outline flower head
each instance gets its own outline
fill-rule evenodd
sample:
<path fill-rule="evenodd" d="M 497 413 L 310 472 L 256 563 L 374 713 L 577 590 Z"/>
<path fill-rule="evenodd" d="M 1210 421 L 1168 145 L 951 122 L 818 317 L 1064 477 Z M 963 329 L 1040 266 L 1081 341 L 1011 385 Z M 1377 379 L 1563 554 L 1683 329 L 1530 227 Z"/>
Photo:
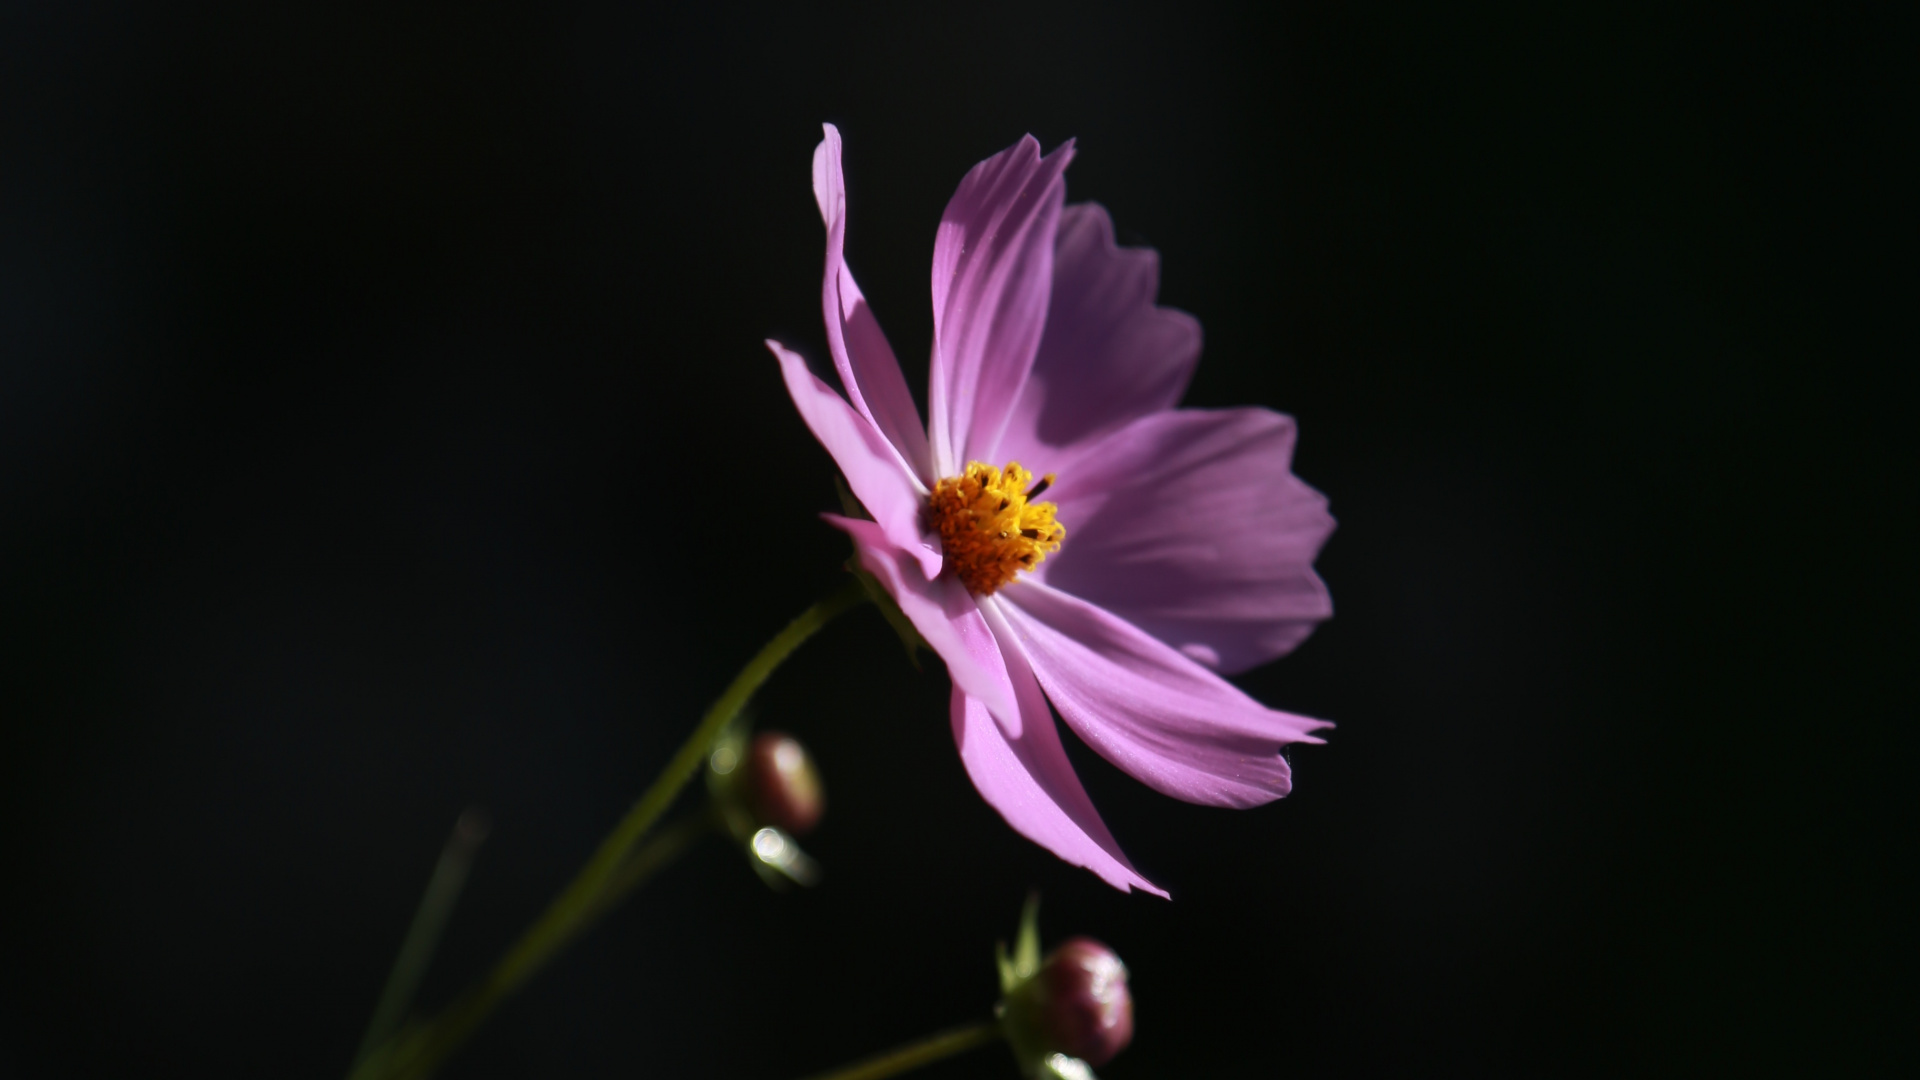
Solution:
<path fill-rule="evenodd" d="M 971 169 L 948 205 L 935 237 L 932 283 L 935 335 L 925 427 L 890 346 L 844 262 L 846 207 L 839 133 L 829 124 L 813 159 L 814 192 L 828 232 L 823 298 L 829 346 L 845 397 L 812 374 L 799 356 L 770 341 L 795 404 L 873 520 L 826 515 L 853 539 L 861 566 L 878 579 L 953 676 L 952 722 L 963 762 L 977 789 L 1017 831 L 1117 886 L 1165 894 L 1135 871 L 1097 814 L 1067 760 L 1048 703 L 1095 750 L 1152 788 L 1189 802 L 1246 808 L 1286 795 L 1291 781 L 1281 745 L 1306 740 L 1326 723 L 1262 706 L 1222 678 L 1291 651 L 1332 609 L 1311 562 L 1334 526 L 1323 497 L 1291 474 L 1292 420 L 1260 407 L 1212 411 L 1175 409 L 1197 363 L 1201 330 L 1189 315 L 1154 305 L 1159 265 L 1152 250 L 1118 248 L 1107 213 L 1096 204 L 1063 205 L 1070 143 L 1044 156 L 1031 136 Z"/>

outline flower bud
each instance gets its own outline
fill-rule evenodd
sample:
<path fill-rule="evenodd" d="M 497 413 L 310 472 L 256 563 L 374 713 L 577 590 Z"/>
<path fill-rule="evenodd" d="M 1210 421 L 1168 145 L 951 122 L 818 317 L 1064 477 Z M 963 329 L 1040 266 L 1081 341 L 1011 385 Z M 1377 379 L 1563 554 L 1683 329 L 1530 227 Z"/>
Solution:
<path fill-rule="evenodd" d="M 1133 1018 L 1127 968 L 1109 948 L 1091 938 L 1073 938 L 1056 949 L 1043 963 L 1036 979 L 1047 999 L 1044 1028 L 1055 1050 L 1099 1066 L 1110 1060 L 1130 1042 L 1133 1032 Z"/>
<path fill-rule="evenodd" d="M 1091 938 L 1075 937 L 1055 949 L 1031 976 L 1009 992 L 1005 1005 L 1006 1028 L 1019 1058 L 1035 1067 L 1058 1054 L 1097 1066 L 1107 1063 L 1129 1043 L 1134 1030 L 1127 969 L 1111 950 Z"/>
<path fill-rule="evenodd" d="M 757 824 L 776 828 L 795 835 L 803 835 L 817 824 L 825 810 L 823 786 L 809 754 L 798 741 L 783 733 L 769 731 L 756 734 L 747 747 L 743 763 L 742 792 Z"/>

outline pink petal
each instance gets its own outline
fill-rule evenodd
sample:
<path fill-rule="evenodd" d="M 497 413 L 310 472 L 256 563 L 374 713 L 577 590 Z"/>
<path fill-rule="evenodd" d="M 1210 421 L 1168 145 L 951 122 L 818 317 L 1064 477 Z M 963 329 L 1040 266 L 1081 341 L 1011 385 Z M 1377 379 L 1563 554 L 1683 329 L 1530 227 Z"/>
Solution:
<path fill-rule="evenodd" d="M 852 537 L 861 566 L 878 579 L 928 645 L 946 662 L 953 684 L 1010 716 L 1014 705 L 999 647 L 971 594 L 953 576 L 931 579 L 917 571 L 912 553 L 899 548 L 877 523 L 826 514 L 825 519 Z"/>
<path fill-rule="evenodd" d="M 813 184 L 817 202 L 828 232 L 823 298 L 828 341 L 840 379 L 852 404 L 884 433 L 905 463 L 924 483 L 932 480 L 926 433 L 893 351 L 844 262 L 846 203 L 840 136 L 835 126 L 827 123 L 813 159 Z"/>
<path fill-rule="evenodd" d="M 1107 759 L 1154 789 L 1189 802 L 1243 808 L 1263 804 L 1289 793 L 1290 769 L 1278 752 L 1281 744 L 1320 741 L 1308 733 L 1327 723 L 1267 708 L 1190 658 L 1112 614 L 1043 584 L 1025 582 L 1001 592 L 1001 608 L 1047 695 L 1072 729 Z"/>
<path fill-rule="evenodd" d="M 1071 142 L 1042 159 L 1038 142 L 1028 135 L 1014 146 L 974 167 L 958 186 L 937 229 L 932 278 L 935 336 L 930 383 L 930 414 L 934 467 L 940 476 L 955 475 L 969 460 L 991 461 L 1013 404 L 1032 366 L 1045 323 L 1054 265 L 1055 234 L 1064 197 L 1063 171 L 1073 156 Z"/>
<path fill-rule="evenodd" d="M 1290 418 L 1261 408 L 1220 411 L 1181 410 L 1148 416 L 1099 441 L 1071 448 L 1047 497 L 1055 501 L 1067 534 L 1062 548 L 1042 565 L 1038 576 L 1048 584 L 1094 603 L 1220 671 L 1241 671 L 1288 652 L 1331 614 L 1331 598 L 1311 564 L 1334 526 L 1323 496 L 1290 473 L 1295 428 Z"/>
<path fill-rule="evenodd" d="M 1107 212 L 1096 204 L 1076 204 L 1063 209 L 1055 250 L 1055 266 L 1045 331 L 1028 380 L 1019 397 L 994 459 L 1018 460 L 1037 473 L 1050 472 L 1057 449 L 1094 439 L 1142 416 L 1172 408 L 1182 396 L 1197 364 L 1202 338 L 1199 323 L 1184 312 L 1154 305 L 1158 284 L 1158 255 L 1150 248 L 1119 248 Z"/>
<path fill-rule="evenodd" d="M 952 719 L 963 762 L 978 791 L 1015 829 L 1067 861 L 1091 869 L 1117 888 L 1135 887 L 1166 896 L 1134 870 L 1099 817 L 1067 760 L 1050 712 L 1025 658 L 1015 649 L 1001 649 L 1000 640 L 1012 641 L 1010 629 L 990 602 L 982 606 L 953 578 L 928 580 L 916 572 L 911 556 L 894 545 L 876 522 L 822 515 L 853 538 L 861 567 L 874 574 L 929 645 L 946 662 L 953 682 Z"/>
<path fill-rule="evenodd" d="M 876 426 L 809 371 L 803 359 L 770 339 L 767 344 L 779 361 L 788 390 L 804 421 L 840 468 L 850 488 L 885 533 L 891 545 L 917 559 L 924 577 L 932 579 L 945 563 L 936 543 L 925 536 L 920 519 L 926 493 Z"/>
<path fill-rule="evenodd" d="M 1046 702 L 1024 657 L 1012 647 L 1003 650 L 1011 690 L 1021 706 L 1017 714 L 999 714 L 955 684 L 951 707 L 954 732 L 963 763 L 981 796 L 1017 831 L 1072 864 L 1088 868 L 1118 889 L 1138 888 L 1166 898 L 1167 893 L 1146 880 L 1131 865 L 1094 808 L 1068 761 Z M 982 605 L 994 622 L 993 604 Z M 1005 633 L 1003 621 L 995 632 Z"/>

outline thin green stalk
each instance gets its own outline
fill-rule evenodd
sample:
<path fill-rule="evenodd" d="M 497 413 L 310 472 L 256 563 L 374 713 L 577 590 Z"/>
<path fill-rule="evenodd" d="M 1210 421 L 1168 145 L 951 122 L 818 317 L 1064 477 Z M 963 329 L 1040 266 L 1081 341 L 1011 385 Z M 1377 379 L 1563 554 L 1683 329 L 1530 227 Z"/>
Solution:
<path fill-rule="evenodd" d="M 574 927 L 574 937 L 584 932 L 662 869 L 676 859 L 701 838 L 717 831 L 723 823 L 716 808 L 709 806 L 701 811 L 668 824 L 632 854 L 609 882 L 592 908 Z"/>
<path fill-rule="evenodd" d="M 355 1071 L 352 1080 L 366 1080 L 383 1075 L 412 1080 L 428 1077 L 455 1051 L 503 1000 L 514 992 L 576 932 L 577 925 L 597 912 L 603 894 L 634 849 L 705 761 L 712 743 L 784 659 L 836 616 L 869 597 L 857 578 L 792 621 L 741 670 L 656 779 L 604 841 L 577 876 L 496 965 L 484 981 L 466 993 L 405 1046 L 367 1060 L 366 1067 L 392 1063 L 391 1071 L 364 1067 Z"/>
<path fill-rule="evenodd" d="M 808 1080 L 883 1080 L 1002 1038 L 1002 1031 L 997 1021 L 984 1021 L 979 1023 L 947 1031 L 856 1064 L 808 1078 Z"/>
<path fill-rule="evenodd" d="M 394 1033 L 409 1010 L 469 872 L 474 856 L 488 829 L 485 814 L 475 806 L 461 813 L 440 855 L 391 970 L 355 1058 L 356 1066 Z"/>

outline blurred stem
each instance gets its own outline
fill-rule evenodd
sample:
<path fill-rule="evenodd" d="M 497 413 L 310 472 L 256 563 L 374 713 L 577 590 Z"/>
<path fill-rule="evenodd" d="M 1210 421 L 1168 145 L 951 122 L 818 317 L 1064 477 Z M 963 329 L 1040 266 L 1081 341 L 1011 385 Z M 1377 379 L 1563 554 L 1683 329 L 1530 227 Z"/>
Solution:
<path fill-rule="evenodd" d="M 410 1008 L 470 870 L 475 853 L 488 832 L 486 816 L 478 807 L 470 807 L 460 815 L 439 857 L 393 965 L 355 1058 L 356 1066 L 395 1031 Z"/>
<path fill-rule="evenodd" d="M 717 807 L 710 804 L 699 812 L 668 824 L 631 855 L 609 882 L 595 903 L 574 926 L 572 936 L 577 936 L 590 928 L 661 869 L 670 864 L 702 837 L 718 831 L 723 823 Z"/>
<path fill-rule="evenodd" d="M 815 1075 L 807 1080 L 881 1080 L 892 1077 L 1001 1038 L 1003 1033 L 997 1021 L 986 1021 L 947 1031 L 844 1068 Z"/>
<path fill-rule="evenodd" d="M 389 1052 L 377 1054 L 353 1072 L 353 1080 L 384 1076 L 417 1080 L 430 1076 L 506 998 L 512 994 L 562 946 L 609 906 L 606 894 L 629 864 L 630 854 L 703 764 L 714 741 L 779 665 L 809 638 L 839 614 L 869 598 L 857 578 L 798 616 L 755 655 L 733 680 L 655 780 L 603 842 L 577 876 L 484 978 L 420 1032 Z M 643 868 L 633 884 L 645 879 L 658 866 Z"/>

